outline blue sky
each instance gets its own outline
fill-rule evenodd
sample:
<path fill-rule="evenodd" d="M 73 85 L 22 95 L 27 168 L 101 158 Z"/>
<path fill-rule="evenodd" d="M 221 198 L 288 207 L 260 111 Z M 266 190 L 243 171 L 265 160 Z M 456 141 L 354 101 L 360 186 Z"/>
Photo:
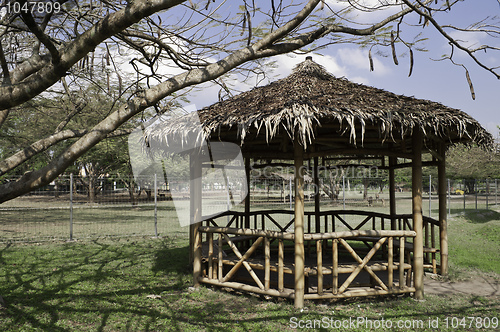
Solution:
<path fill-rule="evenodd" d="M 464 68 L 454 65 L 449 61 L 434 61 L 450 50 L 446 39 L 438 34 L 432 26 L 424 27 L 406 27 L 402 32 L 409 32 L 408 36 L 413 36 L 420 32 L 430 39 L 423 44 L 430 52 L 414 52 L 414 64 L 412 76 L 408 78 L 409 60 L 402 45 L 396 45 L 399 56 L 399 66 L 394 65 L 389 49 L 386 50 L 388 57 L 374 56 L 374 72 L 369 71 L 368 50 L 346 44 L 332 45 L 313 55 L 313 60 L 325 66 L 328 71 L 339 77 L 343 76 L 352 81 L 369 85 L 399 94 L 437 101 L 447 106 L 463 110 L 477 120 L 497 138 L 500 121 L 500 81 L 494 75 L 479 67 L 464 54 L 455 53 L 455 62 L 466 64 L 474 86 L 476 100 L 472 100 Z M 495 0 L 474 0 L 460 3 L 452 9 L 451 13 L 434 15 L 438 21 L 465 26 L 490 16 L 500 15 L 500 4 Z M 275 79 L 287 76 L 295 65 L 305 59 L 305 55 L 284 55 L 273 58 L 279 66 L 275 73 Z M 476 45 L 486 43 L 500 47 L 500 39 L 490 38 L 474 33 L 470 34 L 453 32 L 452 35 L 468 43 Z M 194 96 L 190 99 L 198 108 L 206 106 L 217 101 L 217 87 Z M 489 64 L 500 66 L 500 52 L 479 55 Z M 386 13 L 363 14 L 357 18 L 364 22 L 375 20 Z M 240 84 L 238 90 L 248 90 L 252 86 Z M 327 1 L 331 6 L 338 6 L 337 1 Z M 369 3 L 377 0 L 364 0 Z"/>

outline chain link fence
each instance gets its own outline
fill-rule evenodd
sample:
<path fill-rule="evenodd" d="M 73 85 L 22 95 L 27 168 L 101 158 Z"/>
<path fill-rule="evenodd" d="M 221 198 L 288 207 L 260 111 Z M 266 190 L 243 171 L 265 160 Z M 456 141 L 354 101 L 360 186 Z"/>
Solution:
<path fill-rule="evenodd" d="M 185 232 L 177 225 L 175 210 L 168 200 L 166 187 L 159 185 L 156 191 L 140 188 L 132 178 L 108 178 L 92 179 L 85 177 L 62 176 L 49 185 L 33 192 L 0 205 L 0 242 L 17 241 L 69 240 L 107 236 L 158 236 L 159 234 Z"/>
<path fill-rule="evenodd" d="M 189 227 L 180 227 L 170 189 L 177 190 L 177 199 L 183 199 L 189 204 L 189 186 L 185 181 L 160 183 L 152 176 L 135 181 L 130 178 L 116 178 L 110 177 L 95 179 L 77 176 L 61 176 L 50 185 L 0 205 L 0 242 L 35 242 L 51 240 L 73 240 L 103 237 L 186 235 Z M 389 198 L 388 179 L 384 177 L 339 177 L 320 178 L 318 189 L 306 175 L 305 188 L 305 210 L 314 211 L 314 195 L 319 192 L 322 210 L 365 210 L 389 213 Z M 472 210 L 497 208 L 499 203 L 498 188 L 500 184 L 497 179 L 473 180 L 449 179 L 447 185 L 449 215 L 455 215 Z M 273 175 L 264 177 L 251 177 L 250 187 L 251 210 L 294 209 L 293 175 Z M 243 211 L 243 194 L 237 191 L 232 192 L 230 198 L 224 185 L 204 184 L 204 195 L 212 199 L 217 198 L 220 203 L 234 210 Z M 437 179 L 430 176 L 423 180 L 424 215 L 437 218 L 438 211 Z M 396 199 L 397 213 L 411 213 L 411 183 L 401 183 L 396 185 Z M 156 191 L 154 185 L 141 188 L 139 184 L 149 183 L 156 184 Z"/>

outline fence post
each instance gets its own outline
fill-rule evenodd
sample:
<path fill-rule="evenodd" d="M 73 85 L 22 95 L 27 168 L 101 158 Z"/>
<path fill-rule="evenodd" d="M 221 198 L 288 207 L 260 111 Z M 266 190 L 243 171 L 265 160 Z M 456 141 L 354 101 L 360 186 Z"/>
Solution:
<path fill-rule="evenodd" d="M 154 225 L 155 237 L 158 237 L 157 222 L 157 175 L 155 172 L 154 177 Z"/>
<path fill-rule="evenodd" d="M 451 217 L 451 190 L 450 179 L 448 179 L 448 217 Z M 464 193 L 464 198 L 465 196 L 465 191 Z M 464 207 L 465 209 L 465 204 Z"/>
<path fill-rule="evenodd" d="M 69 230 L 69 240 L 72 241 L 73 241 L 73 173 L 70 173 L 70 211 Z"/>
<path fill-rule="evenodd" d="M 346 204 L 345 199 L 345 175 L 343 175 L 343 210 L 345 210 L 345 202 Z"/>
<path fill-rule="evenodd" d="M 487 177 L 486 182 L 486 209 L 488 209 L 488 205 L 489 201 L 488 203 L 489 186 L 489 180 Z"/>
<path fill-rule="evenodd" d="M 465 215 L 466 209 L 466 192 L 465 179 L 463 179 L 463 187 L 464 195 L 463 193 L 464 198 L 463 203 L 463 211 Z"/>
<path fill-rule="evenodd" d="M 498 188 L 497 179 L 495 179 L 495 206 L 499 205 L 498 204 L 497 200 Z"/>

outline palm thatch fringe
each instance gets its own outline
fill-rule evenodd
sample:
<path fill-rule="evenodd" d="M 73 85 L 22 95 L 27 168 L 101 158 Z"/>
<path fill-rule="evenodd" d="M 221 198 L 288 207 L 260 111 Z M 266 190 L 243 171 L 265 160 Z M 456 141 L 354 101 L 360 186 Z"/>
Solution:
<path fill-rule="evenodd" d="M 362 145 L 368 126 L 376 129 L 381 142 L 393 141 L 398 137 L 402 139 L 410 136 L 415 128 L 420 128 L 425 136 L 444 141 L 449 145 L 457 142 L 474 143 L 485 148 L 492 146 L 493 138 L 477 121 L 462 111 L 448 107 L 436 102 L 399 95 L 380 89 L 351 82 L 344 78 L 337 78 L 327 72 L 325 68 L 309 59 L 296 66 L 292 74 L 285 78 L 214 104 L 198 111 L 201 127 L 190 115 L 165 122 L 160 121 L 146 129 L 145 134 L 148 140 L 168 145 L 170 140 L 183 141 L 201 140 L 209 137 L 215 139 L 223 133 L 236 130 L 236 136 L 231 140 L 243 145 L 248 138 L 263 135 L 268 143 L 279 133 L 284 132 L 292 142 L 296 135 L 304 148 L 313 143 L 315 136 L 315 131 L 328 124 L 338 126 L 338 135 L 348 137 L 350 143 L 356 145 L 360 134 Z"/>

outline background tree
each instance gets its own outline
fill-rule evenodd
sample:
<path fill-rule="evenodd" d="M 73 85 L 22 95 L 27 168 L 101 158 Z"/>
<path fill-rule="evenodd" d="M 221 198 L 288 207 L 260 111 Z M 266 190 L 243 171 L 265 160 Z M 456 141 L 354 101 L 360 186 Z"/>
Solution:
<path fill-rule="evenodd" d="M 127 141 L 123 138 L 113 138 L 102 141 L 92 148 L 85 154 L 77 160 L 76 165 L 85 176 L 78 178 L 87 190 L 87 194 L 89 198 L 90 202 L 95 202 L 96 196 L 100 191 L 104 192 L 104 182 L 107 177 L 117 178 L 117 175 L 122 175 L 118 179 L 125 183 L 128 188 L 132 175 L 129 159 Z M 133 196 L 130 198 L 133 200 Z"/>
<path fill-rule="evenodd" d="M 480 52 L 500 50 L 493 45 L 469 46 L 452 37 L 449 31 L 467 31 L 498 36 L 498 23 L 494 17 L 487 18 L 475 25 L 462 27 L 439 24 L 440 17 L 453 14 L 451 7 L 459 6 L 462 1 L 444 0 L 385 0 L 373 1 L 351 0 L 335 2 L 311 0 L 298 4 L 288 1 L 239 1 L 240 7 L 234 7 L 234 1 L 153 0 L 149 1 L 81 1 L 55 0 L 51 10 L 9 12 L 6 0 L 0 14 L 0 63 L 1 67 L 0 106 L 0 128 L 2 137 L 13 139 L 19 134 L 19 117 L 27 103 L 40 96 L 61 105 L 58 120 L 44 128 L 45 132 L 16 152 L 1 149 L 0 176 L 28 168 L 18 180 L 0 184 L 0 203 L 49 183 L 86 152 L 103 140 L 128 132 L 122 125 L 170 111 L 174 94 L 185 93 L 186 89 L 210 80 L 221 86 L 221 97 L 231 93 L 231 78 L 243 79 L 252 75 L 259 80 L 268 75 L 260 59 L 295 51 L 309 51 L 340 43 L 355 43 L 370 49 L 369 60 L 373 62 L 372 55 L 387 50 L 397 64 L 396 46 L 405 48 L 410 56 L 410 73 L 413 67 L 413 52 L 419 50 L 419 34 L 406 33 L 405 25 L 430 26 L 449 41 L 450 53 L 442 58 L 454 62 L 457 51 L 464 53 L 480 67 L 499 78 L 498 69 L 487 65 Z M 92 122 L 76 121 L 89 115 L 85 110 L 82 93 L 92 86 L 101 94 L 113 99 L 112 106 L 106 111 L 95 112 Z M 356 21 L 355 13 L 385 9 L 393 10 L 380 12 L 385 15 L 370 23 Z M 34 157 L 52 150 L 57 152 L 41 164 L 26 166 Z M 33 125 L 38 119 L 25 119 Z M 80 127 L 71 128 L 71 123 L 79 123 Z M 119 87 L 111 92 L 113 83 Z M 335 6 L 341 2 L 345 3 L 344 7 Z M 20 5 L 30 2 L 19 0 Z"/>
<path fill-rule="evenodd" d="M 468 147 L 463 145 L 458 145 L 451 148 L 447 153 L 447 175 L 452 178 L 457 179 L 464 179 L 466 188 L 469 193 L 475 192 L 475 186 L 476 180 L 481 180 L 489 178 L 494 179 L 500 178 L 500 151 L 498 143 L 493 151 L 486 151 L 476 146 L 472 146 Z"/>

